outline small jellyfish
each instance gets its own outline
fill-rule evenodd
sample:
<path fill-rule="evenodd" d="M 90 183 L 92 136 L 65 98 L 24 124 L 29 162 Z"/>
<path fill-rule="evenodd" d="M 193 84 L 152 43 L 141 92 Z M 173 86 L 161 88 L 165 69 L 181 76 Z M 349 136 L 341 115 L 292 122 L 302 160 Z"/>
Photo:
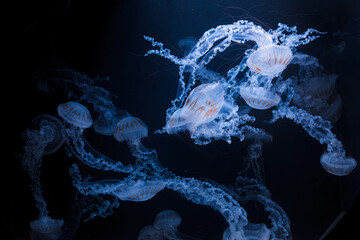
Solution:
<path fill-rule="evenodd" d="M 240 89 L 240 94 L 245 101 L 250 107 L 261 110 L 268 109 L 278 104 L 281 100 L 280 96 L 273 92 L 264 88 L 265 87 L 241 86 Z"/>
<path fill-rule="evenodd" d="M 176 110 L 167 122 L 165 127 L 168 134 L 172 134 L 178 132 L 186 130 L 189 122 L 182 116 L 181 117 L 182 108 Z"/>
<path fill-rule="evenodd" d="M 283 71 L 292 59 L 293 55 L 289 47 L 285 46 L 281 46 L 273 44 L 270 44 L 259 48 L 251 54 L 247 60 L 247 64 L 249 68 L 253 71 L 258 73 L 262 75 L 274 75 L 279 73 Z"/>
<path fill-rule="evenodd" d="M 60 116 L 67 122 L 73 125 L 82 129 L 88 128 L 92 126 L 93 122 L 90 113 L 86 107 L 79 103 L 69 101 L 71 102 L 64 103 L 59 105 L 57 109 L 59 116 Z"/>
<path fill-rule="evenodd" d="M 354 158 L 342 156 L 341 154 L 333 152 L 329 152 L 331 153 L 325 153 L 321 156 L 320 161 L 325 170 L 331 174 L 338 176 L 345 176 L 349 174 L 354 170 L 357 165 L 357 163 L 355 159 Z"/>
<path fill-rule="evenodd" d="M 180 224 L 182 220 L 180 215 L 174 211 L 172 210 L 167 210 L 160 212 L 156 217 L 154 223 L 154 227 L 159 230 L 164 229 L 173 229 L 175 230 Z"/>
<path fill-rule="evenodd" d="M 60 239 L 62 233 L 61 229 L 64 223 L 64 220 L 57 220 L 53 219 L 48 216 L 43 216 L 38 219 L 30 223 L 31 233 L 31 239 L 34 240 L 53 240 Z"/>
<path fill-rule="evenodd" d="M 188 36 L 189 37 L 185 37 L 180 40 L 179 39 L 178 46 L 184 53 L 184 56 L 188 55 L 197 43 L 198 39 L 194 37 Z"/>
<path fill-rule="evenodd" d="M 113 135 L 117 141 L 121 142 L 123 141 L 127 141 L 131 143 L 136 143 L 140 142 L 140 139 L 148 136 L 148 129 L 144 122 L 138 118 L 130 116 L 131 117 L 126 117 L 118 122 L 114 131 Z"/>
<path fill-rule="evenodd" d="M 248 223 L 248 224 L 244 226 L 244 232 L 247 240 L 269 240 L 270 238 L 270 231 L 266 226 L 265 224 L 256 224 Z"/>
<path fill-rule="evenodd" d="M 40 139 L 46 139 L 46 144 L 44 148 L 43 149 L 43 153 L 46 154 L 51 154 L 58 150 L 63 143 L 64 142 L 64 138 L 62 132 L 63 128 L 63 124 L 56 118 L 50 115 L 46 114 L 41 114 L 36 117 L 31 123 L 29 127 L 29 130 L 41 130 L 39 131 L 40 137 Z"/>
<path fill-rule="evenodd" d="M 138 235 L 137 239 L 140 240 L 165 240 L 165 239 L 160 232 L 151 225 L 148 225 L 141 229 L 141 230 Z"/>
<path fill-rule="evenodd" d="M 260 130 L 256 132 L 254 131 L 244 131 L 243 134 L 245 135 L 245 139 L 248 140 L 256 142 L 269 143 L 270 143 L 274 140 L 273 139 L 272 135 L 264 130 Z"/>
<path fill-rule="evenodd" d="M 114 117 L 112 113 L 109 111 L 104 112 L 106 113 L 101 113 L 95 121 L 93 127 L 95 132 L 96 132 L 99 134 L 109 136 L 113 135 L 116 126 L 119 120 L 118 118 Z"/>
<path fill-rule="evenodd" d="M 137 202 L 142 201 L 146 201 L 150 199 L 156 195 L 159 192 L 165 188 L 166 185 L 167 184 L 161 181 L 146 181 L 138 180 L 138 181 L 127 189 L 122 191 L 117 192 L 116 195 L 118 198 L 124 201 L 132 201 Z"/>
<path fill-rule="evenodd" d="M 224 91 L 220 83 L 213 83 L 209 84 L 203 84 L 199 86 L 192 90 L 187 99 L 181 112 L 180 116 L 183 118 L 188 120 L 191 124 L 191 128 L 195 128 L 200 125 L 211 121 L 215 119 L 224 103 Z"/>

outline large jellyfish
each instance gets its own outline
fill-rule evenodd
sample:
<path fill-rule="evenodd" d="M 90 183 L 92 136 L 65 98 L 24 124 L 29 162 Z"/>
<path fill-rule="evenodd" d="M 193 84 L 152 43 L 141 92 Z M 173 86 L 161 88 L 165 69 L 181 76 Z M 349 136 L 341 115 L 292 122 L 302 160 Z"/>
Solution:
<path fill-rule="evenodd" d="M 91 127 L 93 123 L 89 110 L 86 107 L 79 103 L 75 102 L 68 102 L 59 105 L 57 110 L 58 110 L 59 117 L 60 116 L 67 122 L 75 126 L 83 129 Z"/>

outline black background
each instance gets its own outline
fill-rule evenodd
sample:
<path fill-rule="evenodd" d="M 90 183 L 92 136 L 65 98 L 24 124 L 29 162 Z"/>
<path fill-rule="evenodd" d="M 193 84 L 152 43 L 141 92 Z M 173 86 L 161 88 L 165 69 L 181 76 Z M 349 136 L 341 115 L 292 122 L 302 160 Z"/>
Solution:
<path fill-rule="evenodd" d="M 16 154 L 22 152 L 21 134 L 37 114 L 46 113 L 56 116 L 57 104 L 67 101 L 63 90 L 58 88 L 52 97 L 38 91 L 33 72 L 44 70 L 53 59 L 60 60 L 91 76 L 101 75 L 110 76 L 111 81 L 102 85 L 117 96 L 115 102 L 118 108 L 127 110 L 133 115 L 141 118 L 148 125 L 150 134 L 165 125 L 165 112 L 176 93 L 178 73 L 175 65 L 157 56 L 143 57 L 144 53 L 152 47 L 141 36 L 148 35 L 162 42 L 176 55 L 181 55 L 176 41 L 187 36 L 200 37 L 205 31 L 220 24 L 227 24 L 240 19 L 253 21 L 266 29 L 275 28 L 278 22 L 298 27 L 300 33 L 310 27 L 330 33 L 308 45 L 299 47 L 298 50 L 316 56 L 327 72 L 340 75 L 336 88 L 343 100 L 343 113 L 333 130 L 343 142 L 349 155 L 360 160 L 359 126 L 360 118 L 359 77 L 360 7 L 358 1 L 204 1 L 77 1 L 35 1 L 17 2 L 10 8 L 11 16 L 4 22 L 10 31 L 3 36 L 10 41 L 4 47 L 9 56 L 5 55 L 3 86 L 3 108 L 5 151 L 2 168 L 3 172 L 4 199 L 2 219 L 3 232 L 19 239 L 28 239 L 29 222 L 37 218 L 37 213 L 29 186 L 29 178 L 23 170 Z M 301 127 L 288 120 L 281 120 L 273 125 L 258 124 L 273 135 L 275 142 L 264 146 L 264 160 L 266 184 L 273 195 L 273 200 L 280 204 L 289 216 L 294 239 L 318 239 L 336 217 L 341 210 L 350 210 L 326 239 L 360 239 L 357 229 L 360 225 L 358 203 L 351 206 L 358 192 L 360 181 L 360 171 L 358 167 L 349 177 L 339 178 L 325 172 L 318 161 L 324 148 L 303 131 Z M 226 225 L 221 215 L 206 207 L 190 203 L 169 190 L 164 190 L 151 200 L 139 203 L 123 202 L 113 215 L 105 219 L 98 218 L 87 223 L 81 223 L 74 239 L 136 239 L 137 234 L 143 226 L 151 224 L 157 213 L 166 209 L 174 209 L 184 218 L 179 231 L 204 239 L 219 239 Z M 160 162 L 178 175 L 198 178 L 205 177 L 226 185 L 233 185 L 237 170 L 242 167 L 241 158 L 246 154 L 246 145 L 235 140 L 230 146 L 220 141 L 203 147 L 194 145 L 186 136 L 150 135 L 143 143 L 157 150 Z M 67 170 L 75 160 L 67 157 L 63 148 L 57 152 L 44 158 L 41 179 L 51 218 L 65 218 L 71 214 L 71 204 L 75 193 Z M 110 137 L 98 136 L 90 129 L 86 134 L 91 144 L 97 149 L 116 159 L 129 163 L 132 159 L 125 144 L 120 145 Z M 342 39 L 347 45 L 341 54 L 337 54 L 333 49 Z M 252 111 L 259 121 L 269 118 L 270 113 Z M 108 177 L 107 173 L 100 173 L 84 167 L 84 174 L 94 174 L 101 177 Z M 238 51 L 232 50 L 234 55 L 223 59 L 228 63 L 237 60 Z M 248 213 L 250 221 L 262 220 L 262 215 Z M 343 35 L 333 37 L 332 33 L 339 32 Z M 214 70 L 226 71 L 220 66 Z"/>

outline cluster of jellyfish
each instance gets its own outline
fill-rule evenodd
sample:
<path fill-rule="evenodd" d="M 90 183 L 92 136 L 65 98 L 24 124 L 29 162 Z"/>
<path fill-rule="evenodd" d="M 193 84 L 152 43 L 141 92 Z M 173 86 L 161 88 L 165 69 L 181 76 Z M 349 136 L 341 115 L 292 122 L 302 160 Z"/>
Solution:
<path fill-rule="evenodd" d="M 228 225 L 223 234 L 223 240 L 258 239 L 291 239 L 290 221 L 281 207 L 271 199 L 271 195 L 264 183 L 264 174 L 261 166 L 262 145 L 272 141 L 272 136 L 264 130 L 250 126 L 256 119 L 248 113 L 253 109 L 263 111 L 272 108 L 272 123 L 281 118 L 287 118 L 302 126 L 310 135 L 326 146 L 326 151 L 319 160 L 328 173 L 339 176 L 349 175 L 357 164 L 354 158 L 347 156 L 341 143 L 331 131 L 331 122 L 336 122 L 341 113 L 341 98 L 334 90 L 337 75 L 326 75 L 315 57 L 296 52 L 296 46 L 308 44 L 324 33 L 309 29 L 301 35 L 297 33 L 296 28 L 280 24 L 277 29 L 267 31 L 249 21 L 239 21 L 232 24 L 219 26 L 205 32 L 201 38 L 187 37 L 179 42 L 179 46 L 184 49 L 184 57 L 176 57 L 160 43 L 150 37 L 144 36 L 156 49 L 150 50 L 146 55 L 157 54 L 170 60 L 179 66 L 179 92 L 166 113 L 166 125 L 155 133 L 172 134 L 187 130 L 195 144 L 204 145 L 217 140 L 224 140 L 231 144 L 231 137 L 252 142 L 248 149 L 249 168 L 253 171 L 254 179 L 238 175 L 234 186 L 224 186 L 211 181 L 177 176 L 161 164 L 156 151 L 143 145 L 142 139 L 148 137 L 148 128 L 142 120 L 122 110 L 117 109 L 112 101 L 112 94 L 103 88 L 95 85 L 96 81 L 109 80 L 105 78 L 93 79 L 68 67 L 52 69 L 50 74 L 39 82 L 40 89 L 51 93 L 50 82 L 63 87 L 71 100 L 57 105 L 57 111 L 60 119 L 46 114 L 36 117 L 24 134 L 25 145 L 21 163 L 31 178 L 31 187 L 39 214 L 38 218 L 30 223 L 31 239 L 72 239 L 76 230 L 65 227 L 71 222 L 79 224 L 81 216 L 88 214 L 86 221 L 98 216 L 107 218 L 122 201 L 147 201 L 166 188 L 178 192 L 183 197 L 197 204 L 208 206 L 221 213 Z M 79 214 L 69 220 L 51 218 L 41 191 L 40 172 L 43 156 L 52 154 L 64 145 L 69 156 L 73 156 L 84 165 L 103 171 L 113 171 L 126 175 L 120 179 L 97 179 L 83 176 L 78 166 L 75 162 L 69 171 L 79 195 L 73 203 Z M 198 239 L 178 232 L 177 228 L 181 222 L 180 214 L 167 209 L 156 216 L 154 224 L 139 230 L 138 239 Z M 117 142 L 127 144 L 135 161 L 131 164 L 126 165 L 95 150 L 85 138 L 84 132 L 91 127 L 98 134 L 114 137 Z M 241 43 L 246 41 L 256 42 L 254 48 L 246 51 L 241 63 L 228 71 L 227 75 L 223 76 L 206 68 L 207 64 L 219 54 L 227 49 L 232 42 Z M 249 222 L 242 202 L 254 201 L 264 206 L 271 224 Z M 280 73 L 290 64 L 299 64 L 299 75 L 283 80 Z M 249 107 L 241 108 L 236 104 L 242 98 Z M 240 72 L 244 72 L 242 80 L 238 78 Z M 185 81 L 185 73 L 191 76 Z"/>

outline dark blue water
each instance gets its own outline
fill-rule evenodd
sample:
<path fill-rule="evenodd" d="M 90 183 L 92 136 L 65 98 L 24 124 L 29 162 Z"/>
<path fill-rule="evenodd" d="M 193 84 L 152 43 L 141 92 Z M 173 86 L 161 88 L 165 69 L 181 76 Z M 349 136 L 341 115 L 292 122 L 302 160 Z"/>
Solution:
<path fill-rule="evenodd" d="M 197 146 L 185 135 L 176 136 L 151 134 L 165 125 L 165 112 L 176 94 L 178 75 L 177 66 L 157 56 L 143 57 L 151 45 L 143 39 L 143 35 L 149 35 L 162 42 L 176 55 L 182 55 L 176 43 L 182 38 L 188 36 L 200 37 L 208 29 L 242 19 L 252 21 L 267 30 L 276 28 L 279 22 L 298 27 L 300 33 L 310 27 L 329 33 L 309 44 L 298 48 L 298 50 L 316 57 L 329 73 L 340 75 L 336 87 L 343 100 L 342 116 L 332 129 L 343 143 L 348 154 L 356 159 L 360 160 L 360 112 L 359 56 L 360 52 L 360 4 L 356 1 L 287 1 L 283 0 L 261 1 L 166 0 L 142 1 L 106 1 L 94 3 L 76 1 L 28 1 L 11 8 L 18 21 L 11 22 L 11 54 L 8 59 L 10 76 L 2 79 L 5 109 L 3 116 L 8 122 L 3 127 L 6 132 L 6 155 L 3 159 L 3 173 L 12 173 L 2 181 L 6 191 L 1 195 L 5 202 L 1 219 L 6 232 L 17 239 L 29 239 L 29 222 L 37 218 L 37 213 L 29 186 L 29 178 L 23 170 L 16 154 L 22 151 L 21 133 L 26 129 L 33 118 L 39 114 L 46 113 L 56 116 L 56 106 L 66 100 L 64 92 L 57 88 L 51 97 L 37 90 L 36 74 L 62 62 L 91 76 L 101 75 L 109 76 L 111 80 L 101 85 L 116 95 L 115 105 L 120 109 L 124 109 L 141 118 L 149 126 L 149 138 L 144 141 L 146 145 L 157 150 L 161 163 L 178 175 L 186 177 L 207 178 L 225 185 L 234 184 L 238 169 L 242 167 L 241 157 L 246 154 L 246 144 L 235 140 L 230 146 L 224 142 L 216 142 L 206 146 Z M 319 163 L 319 158 L 324 151 L 323 147 L 299 126 L 288 120 L 281 120 L 271 126 L 260 121 L 258 126 L 273 134 L 273 143 L 264 146 L 263 155 L 266 185 L 272 194 L 272 199 L 282 207 L 290 219 L 293 239 L 319 239 L 342 211 L 349 211 L 327 239 L 360 239 L 355 229 L 359 222 L 351 218 L 360 212 L 353 205 L 360 188 L 360 171 L 359 166 L 350 176 L 338 178 L 327 173 Z M 157 213 L 166 209 L 174 209 L 184 218 L 179 231 L 203 239 L 220 239 L 227 224 L 220 214 L 207 207 L 193 204 L 170 190 L 165 190 L 147 202 L 123 202 L 113 215 L 105 219 L 99 218 L 79 225 L 74 239 L 135 239 L 141 228 L 152 223 Z M 50 214 L 55 218 L 65 218 L 72 213 L 71 205 L 75 192 L 67 170 L 76 159 L 68 158 L 63 148 L 54 154 L 44 158 L 41 179 Z M 126 146 L 90 131 L 86 135 L 93 147 L 114 158 L 130 162 L 131 157 Z M 249 220 L 263 219 L 261 212 L 250 207 Z M 343 40 L 347 44 L 340 54 L 333 48 Z M 237 61 L 236 52 L 225 61 Z M 257 114 L 258 119 L 267 119 L 267 115 Z M 228 71 L 218 66 L 218 71 Z M 95 173 L 89 168 L 89 174 Z"/>

